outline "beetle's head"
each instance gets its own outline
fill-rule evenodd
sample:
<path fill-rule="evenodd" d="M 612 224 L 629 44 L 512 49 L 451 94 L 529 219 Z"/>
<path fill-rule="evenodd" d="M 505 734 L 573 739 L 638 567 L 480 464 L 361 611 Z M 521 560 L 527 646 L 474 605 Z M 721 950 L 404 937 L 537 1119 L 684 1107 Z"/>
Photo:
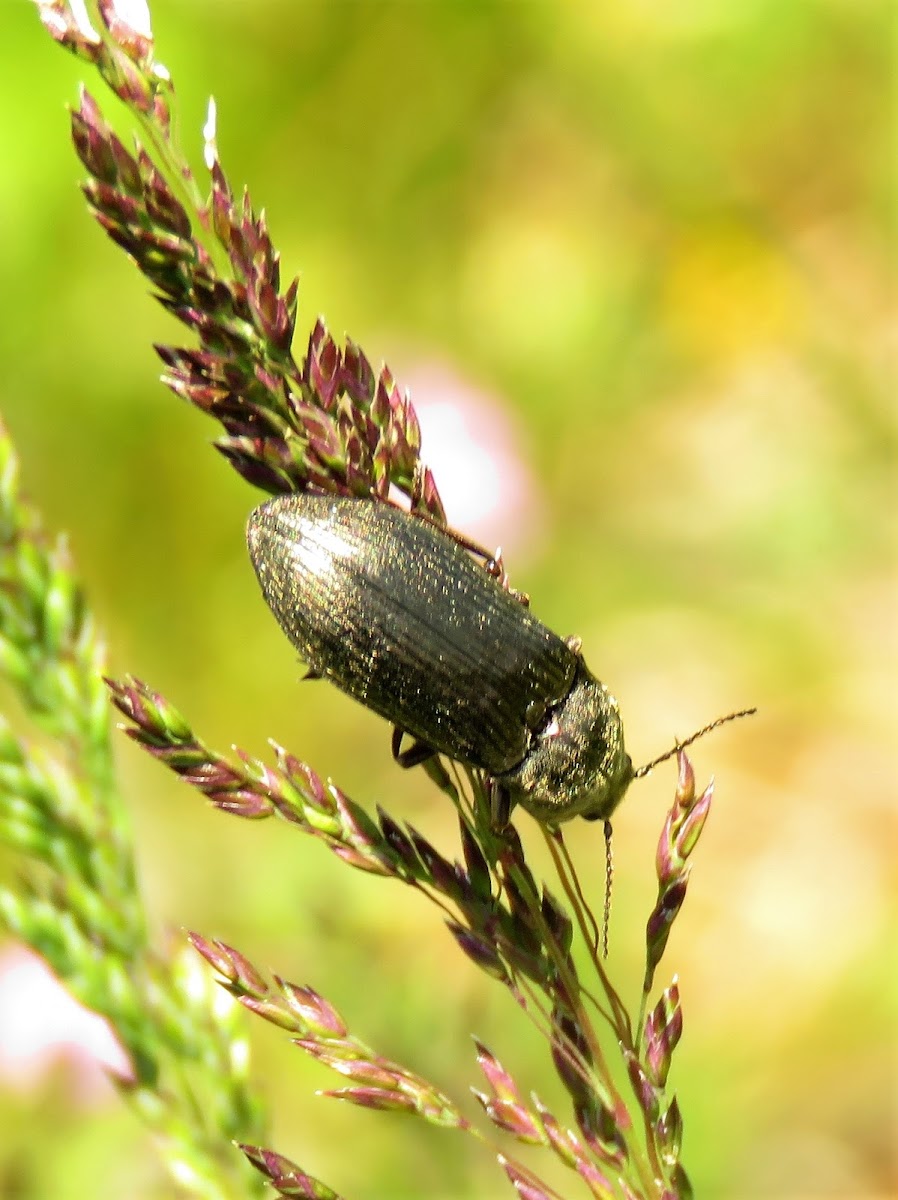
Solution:
<path fill-rule="evenodd" d="M 634 776 L 633 764 L 624 747 L 622 723 L 617 702 L 605 686 L 591 675 L 582 660 L 578 659 L 577 674 L 567 695 L 548 715 L 541 728 L 534 733 L 529 752 L 522 762 L 499 780 L 509 790 L 511 799 L 546 824 L 555 825 L 579 815 L 591 820 L 608 818 L 620 802 Z"/>

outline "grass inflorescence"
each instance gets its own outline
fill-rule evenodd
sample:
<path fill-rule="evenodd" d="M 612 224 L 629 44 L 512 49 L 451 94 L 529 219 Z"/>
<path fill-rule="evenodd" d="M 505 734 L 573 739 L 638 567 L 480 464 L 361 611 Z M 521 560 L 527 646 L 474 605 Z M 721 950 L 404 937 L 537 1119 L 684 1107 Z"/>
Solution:
<path fill-rule="evenodd" d="M 558 830 L 542 829 L 558 878 L 551 888 L 533 874 L 515 828 L 494 829 L 484 774 L 432 760 L 426 774 L 458 809 L 458 843 L 454 857 L 443 854 L 419 830 L 351 797 L 287 750 L 273 745 L 271 765 L 238 750 L 226 756 L 208 747 L 171 703 L 138 679 L 105 680 L 102 648 L 63 545 L 50 546 L 18 493 L 13 448 L 0 438 L 0 668 L 55 749 L 46 753 L 3 726 L 0 735 L 1 836 L 23 860 L 22 886 L 0 893 L 0 917 L 8 930 L 39 951 L 83 1002 L 109 1018 L 134 1068 L 120 1085 L 158 1135 L 164 1157 L 185 1193 L 207 1196 L 253 1196 L 264 1179 L 285 1197 L 335 1197 L 337 1193 L 265 1144 L 265 1125 L 236 1048 L 244 1037 L 233 1014 L 243 1008 L 284 1030 L 301 1050 L 333 1069 L 344 1082 L 326 1095 L 366 1108 L 402 1110 L 433 1125 L 468 1133 L 488 1146 L 515 1192 L 532 1200 L 560 1194 L 509 1151 L 516 1145 L 543 1147 L 594 1197 L 689 1198 L 691 1187 L 680 1159 L 683 1119 L 667 1080 L 684 1021 L 675 980 L 652 1002 L 659 965 L 685 894 L 692 854 L 711 802 L 711 787 L 697 795 L 691 765 L 680 751 L 677 791 L 657 848 L 658 898 L 646 924 L 644 985 L 631 1010 L 609 976 L 598 934 Z M 140 140 L 127 149 L 86 89 L 71 117 L 73 143 L 85 170 L 84 195 L 95 218 L 144 274 L 159 302 L 189 330 L 189 346 L 158 346 L 168 387 L 221 425 L 216 447 L 245 480 L 268 493 L 313 490 L 386 502 L 400 493 L 414 512 L 445 525 L 437 484 L 421 457 L 420 429 L 408 395 L 349 338 L 340 346 L 319 319 L 296 358 L 297 280 L 284 285 L 265 216 L 231 187 L 216 150 L 213 107 L 205 131 L 205 183 L 199 181 L 172 136 L 175 92 L 148 31 L 132 28 L 109 0 L 91 6 L 93 29 L 80 22 L 66 0 L 40 0 L 41 18 L 53 38 L 94 70 L 136 119 Z M 129 737 L 224 812 L 251 820 L 274 816 L 320 841 L 348 866 L 390 879 L 428 898 L 461 952 L 508 993 L 546 1038 L 548 1061 L 569 1095 L 569 1112 L 554 1113 L 481 1042 L 475 1043 L 481 1125 L 418 1073 L 379 1054 L 350 1032 L 349 1021 L 310 986 L 265 975 L 234 947 L 194 932 L 186 945 L 162 953 L 149 944 L 134 870 L 130 831 L 110 758 L 109 694 Z M 236 1005 L 225 1012 L 193 981 L 183 952 L 205 960 Z"/>

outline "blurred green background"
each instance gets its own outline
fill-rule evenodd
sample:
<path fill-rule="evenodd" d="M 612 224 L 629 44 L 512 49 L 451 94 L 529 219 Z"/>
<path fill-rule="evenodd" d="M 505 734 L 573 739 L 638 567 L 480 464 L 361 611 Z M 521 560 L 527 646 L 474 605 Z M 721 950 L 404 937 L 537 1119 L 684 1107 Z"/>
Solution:
<path fill-rule="evenodd" d="M 887 0 L 619 0 L 615 3 L 158 0 L 152 7 L 158 52 L 178 84 L 182 140 L 198 163 L 207 94 L 218 99 L 220 150 L 230 177 L 267 210 L 286 274 L 303 273 L 297 353 L 318 311 L 441 413 L 460 403 L 475 443 L 452 452 L 450 518 L 506 548 L 514 581 L 553 628 L 582 635 L 587 662 L 617 692 L 637 763 L 722 712 L 756 702 L 761 714 L 694 747 L 698 777 L 717 776 L 717 800 L 665 966 L 679 973 L 686 1027 L 672 1077 L 685 1114 L 684 1160 L 700 1197 L 884 1197 L 896 1193 L 895 929 L 896 661 L 894 336 L 895 4 Z M 25 485 L 52 529 L 66 529 L 108 641 L 112 671 L 137 673 L 174 700 L 211 744 L 262 751 L 272 735 L 370 806 L 380 801 L 450 849 L 453 818 L 419 774 L 395 771 L 384 724 L 322 685 L 299 686 L 295 658 L 258 598 L 241 533 L 254 495 L 207 446 L 214 428 L 163 389 L 151 343 L 183 336 L 84 210 L 64 107 L 88 73 L 50 43 L 29 3 L 6 0 L 0 13 L 2 374 L 0 406 L 19 444 Z M 476 1078 L 469 1034 L 481 1036 L 527 1086 L 560 1103 L 539 1041 L 492 985 L 455 954 L 434 913 L 396 886 L 354 874 L 281 826 L 244 824 L 218 815 L 122 739 L 117 749 L 133 808 L 145 897 L 160 938 L 185 925 L 222 938 L 335 1001 L 359 1036 L 460 1096 Z M 268 1027 L 251 1026 L 255 1073 L 276 1117 L 272 1144 L 356 1200 L 509 1195 L 494 1165 L 460 1136 L 314 1099 L 332 1080 Z M 171 1194 L 141 1129 L 113 1097 L 85 1093 L 72 1066 L 59 1065 L 25 1083 L 0 1080 L 0 1190 L 61 1200 Z M 675 780 L 671 765 L 634 787 L 617 818 L 612 971 L 637 995 L 643 922 L 653 899 L 653 850 Z M 596 828 L 581 823 L 568 838 L 600 907 L 602 857 Z M 478 498 L 490 454 L 500 471 Z"/>

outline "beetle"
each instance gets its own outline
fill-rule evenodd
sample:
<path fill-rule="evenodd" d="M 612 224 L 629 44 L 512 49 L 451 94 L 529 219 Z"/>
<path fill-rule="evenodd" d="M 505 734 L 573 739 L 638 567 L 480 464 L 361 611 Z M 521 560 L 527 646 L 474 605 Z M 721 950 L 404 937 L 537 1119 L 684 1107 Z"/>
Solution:
<path fill-rule="evenodd" d="M 313 675 L 322 677 L 394 724 L 394 753 L 406 766 L 436 752 L 488 774 L 495 822 L 502 826 L 516 803 L 549 827 L 578 816 L 608 820 L 636 774 L 625 746 L 617 699 L 585 666 L 578 639 L 558 637 L 469 553 L 470 543 L 388 502 L 294 492 L 269 500 L 251 512 L 247 527 L 248 549 L 266 602 Z M 416 739 L 416 748 L 399 755 L 402 732 Z"/>

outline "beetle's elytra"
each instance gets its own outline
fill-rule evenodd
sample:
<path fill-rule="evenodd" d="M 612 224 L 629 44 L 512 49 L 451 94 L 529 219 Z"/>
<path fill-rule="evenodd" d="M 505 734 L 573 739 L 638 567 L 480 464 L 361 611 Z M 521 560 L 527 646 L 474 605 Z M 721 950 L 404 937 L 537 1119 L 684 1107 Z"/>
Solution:
<path fill-rule="evenodd" d="M 586 667 L 575 639 L 563 640 L 541 623 L 449 534 L 387 503 L 292 493 L 270 500 L 252 512 L 246 529 L 249 550 L 265 599 L 288 637 L 314 674 L 324 677 L 430 749 L 487 773 L 504 796 L 504 812 L 517 802 L 543 822 L 554 825 L 579 814 L 589 819 L 607 818 L 621 800 L 635 772 L 625 748 L 617 701 Z"/>

